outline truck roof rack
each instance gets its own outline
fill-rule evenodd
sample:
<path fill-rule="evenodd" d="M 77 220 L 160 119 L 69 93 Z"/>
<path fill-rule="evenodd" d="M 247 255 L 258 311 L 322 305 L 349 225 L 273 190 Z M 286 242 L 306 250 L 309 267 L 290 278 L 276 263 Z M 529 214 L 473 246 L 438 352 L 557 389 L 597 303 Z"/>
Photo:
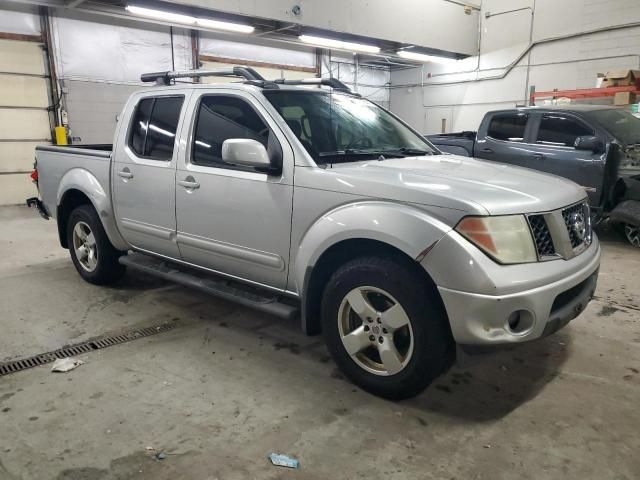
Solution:
<path fill-rule="evenodd" d="M 295 80 L 279 79 L 274 80 L 273 83 L 280 85 L 313 85 L 328 86 L 336 90 L 345 92 L 349 93 L 353 93 L 346 84 L 337 79 L 333 77 L 328 78 L 318 78 L 296 79 Z"/>
<path fill-rule="evenodd" d="M 244 83 L 254 85 L 265 89 L 269 88 L 271 89 L 278 88 L 279 85 L 310 85 L 327 86 L 336 90 L 357 95 L 350 90 L 348 86 L 334 77 L 326 78 L 288 79 L 267 80 L 254 69 L 250 67 L 240 66 L 211 70 L 200 70 L 170 71 L 146 73 L 141 75 L 141 81 L 147 83 L 153 82 L 159 85 L 170 85 L 173 80 L 181 78 L 224 77 L 231 77 L 244 79 Z"/>
<path fill-rule="evenodd" d="M 141 75 L 141 81 L 146 83 L 153 82 L 160 85 L 169 85 L 171 81 L 180 78 L 218 77 L 228 77 L 243 78 L 249 81 L 266 81 L 254 68 L 235 66 L 237 67 L 211 70 L 168 71 L 160 72 L 146 73 Z"/>

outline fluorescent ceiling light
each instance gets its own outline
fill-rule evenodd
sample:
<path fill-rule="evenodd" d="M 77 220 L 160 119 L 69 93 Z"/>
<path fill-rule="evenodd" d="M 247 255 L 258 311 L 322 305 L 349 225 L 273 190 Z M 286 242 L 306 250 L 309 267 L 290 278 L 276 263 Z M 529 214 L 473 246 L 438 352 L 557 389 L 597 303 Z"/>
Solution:
<path fill-rule="evenodd" d="M 369 53 L 379 53 L 380 48 L 376 46 L 342 41 L 328 38 L 306 35 L 299 35 L 299 40 L 303 42 L 320 46 L 343 50 L 364 52 Z"/>
<path fill-rule="evenodd" d="M 146 8 L 135 6 L 130 6 L 126 6 L 126 10 L 133 14 L 170 22 L 184 24 L 194 24 L 197 18 L 189 16 L 165 11 Z"/>
<path fill-rule="evenodd" d="M 232 31 L 240 33 L 252 33 L 254 30 L 254 26 L 233 23 L 222 21 L 207 19 L 197 18 L 196 23 L 201 26 L 209 28 L 216 29 Z"/>
<path fill-rule="evenodd" d="M 413 60 L 424 62 L 430 62 L 444 64 L 453 63 L 458 60 L 452 58 L 446 57 L 423 54 L 406 50 L 401 50 L 397 52 L 400 57 Z"/>
<path fill-rule="evenodd" d="M 210 19 L 200 18 L 196 18 L 191 16 L 164 11 L 129 5 L 125 9 L 133 14 L 155 19 L 174 23 L 191 25 L 195 24 L 207 28 L 232 31 L 240 33 L 251 33 L 255 30 L 253 26 L 234 23 Z"/>

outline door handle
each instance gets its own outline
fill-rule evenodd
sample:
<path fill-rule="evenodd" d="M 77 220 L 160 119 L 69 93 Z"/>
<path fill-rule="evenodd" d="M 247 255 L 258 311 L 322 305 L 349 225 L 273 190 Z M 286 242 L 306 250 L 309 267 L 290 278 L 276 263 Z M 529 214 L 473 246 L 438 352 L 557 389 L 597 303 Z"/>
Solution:
<path fill-rule="evenodd" d="M 495 152 L 492 149 L 488 148 L 484 148 L 480 151 L 483 153 L 487 153 L 491 154 Z"/>
<path fill-rule="evenodd" d="M 533 156 L 536 160 L 543 160 L 545 159 L 545 155 L 540 153 L 534 153 Z"/>
<path fill-rule="evenodd" d="M 187 177 L 187 179 L 183 180 L 179 180 L 177 181 L 178 185 L 182 186 L 187 189 L 197 189 L 201 186 L 200 185 L 193 177 Z"/>
<path fill-rule="evenodd" d="M 134 174 L 130 172 L 128 168 L 126 168 L 121 171 L 118 172 L 118 175 L 123 178 L 128 179 L 129 179 L 133 178 Z"/>

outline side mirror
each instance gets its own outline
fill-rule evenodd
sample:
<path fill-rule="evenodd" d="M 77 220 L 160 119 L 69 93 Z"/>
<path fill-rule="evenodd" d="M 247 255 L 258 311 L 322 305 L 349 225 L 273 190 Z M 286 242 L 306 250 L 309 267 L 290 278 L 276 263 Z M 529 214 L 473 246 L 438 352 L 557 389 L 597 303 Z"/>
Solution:
<path fill-rule="evenodd" d="M 580 136 L 582 137 L 577 137 L 574 143 L 574 147 L 578 150 L 586 151 L 590 151 L 596 153 L 600 153 L 604 151 L 604 146 L 602 142 L 598 137 L 594 136 Z"/>
<path fill-rule="evenodd" d="M 270 162 L 269 156 L 264 145 L 254 139 L 237 138 L 235 139 L 228 139 L 223 142 L 222 149 L 222 158 L 224 162 L 231 164 L 250 167 L 261 168 L 270 168 Z"/>

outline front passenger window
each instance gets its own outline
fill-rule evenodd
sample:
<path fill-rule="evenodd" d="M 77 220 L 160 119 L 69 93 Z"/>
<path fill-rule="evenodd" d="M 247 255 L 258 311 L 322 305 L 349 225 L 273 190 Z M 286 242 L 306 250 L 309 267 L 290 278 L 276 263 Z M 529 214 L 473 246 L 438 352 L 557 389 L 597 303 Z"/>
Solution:
<path fill-rule="evenodd" d="M 230 165 L 222 161 L 222 145 L 225 140 L 233 138 L 243 138 L 256 140 L 267 147 L 269 138 L 269 129 L 261 118 L 249 103 L 238 97 L 218 95 L 208 95 L 202 97 L 198 110 L 197 115 L 191 161 L 192 164 L 213 167 L 230 168 L 246 170 L 253 170 L 249 168 Z"/>
<path fill-rule="evenodd" d="M 594 131 L 576 120 L 563 116 L 552 114 L 545 114 L 541 120 L 537 139 L 537 143 L 541 144 L 573 147 L 577 137 L 584 136 L 594 136 Z"/>

